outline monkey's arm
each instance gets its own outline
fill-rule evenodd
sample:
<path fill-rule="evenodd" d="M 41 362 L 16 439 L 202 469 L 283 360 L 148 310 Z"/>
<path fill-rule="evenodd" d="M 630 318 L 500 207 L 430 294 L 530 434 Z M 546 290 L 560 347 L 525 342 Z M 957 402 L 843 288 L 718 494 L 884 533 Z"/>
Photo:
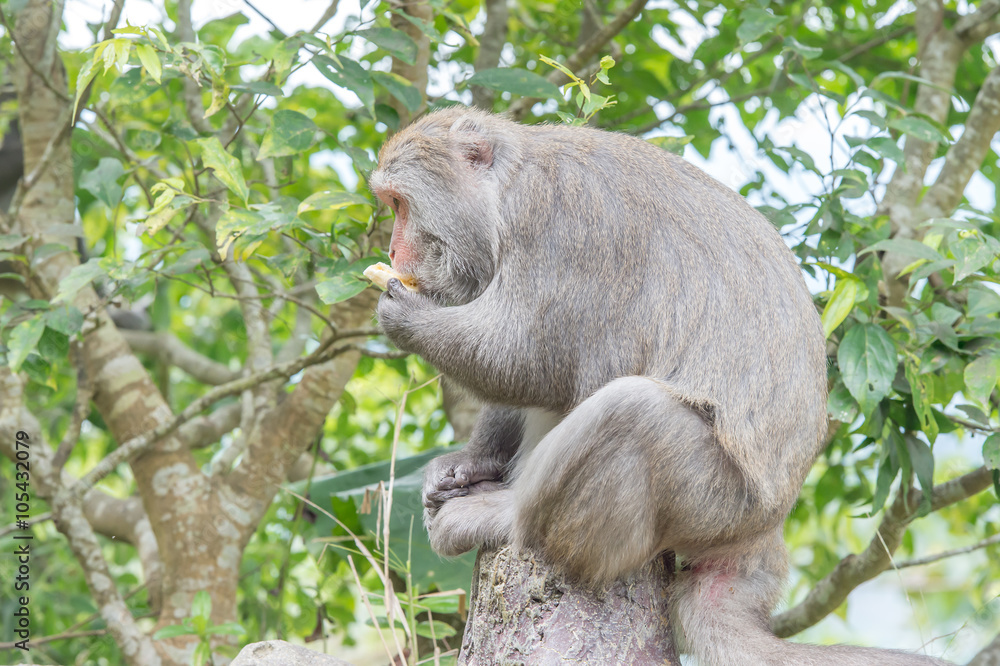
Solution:
<path fill-rule="evenodd" d="M 524 299 L 515 299 L 491 287 L 479 298 L 465 305 L 444 307 L 422 294 L 409 292 L 396 280 L 389 280 L 387 291 L 381 296 L 377 310 L 380 327 L 400 349 L 418 354 L 442 372 L 474 392 L 482 401 L 526 407 L 540 407 L 562 410 L 575 395 L 574 372 L 575 359 L 561 331 L 546 329 L 550 324 L 562 320 L 559 315 L 552 316 L 528 330 L 522 322 L 538 320 L 537 315 L 517 310 L 526 307 Z"/>
<path fill-rule="evenodd" d="M 486 405 L 481 411 L 467 445 L 462 450 L 441 456 L 431 461 L 426 468 L 424 477 L 423 500 L 425 506 L 432 515 L 449 498 L 468 495 L 471 486 L 484 482 L 501 482 L 508 464 L 516 452 L 523 436 L 525 420 L 521 410 L 495 405 Z"/>

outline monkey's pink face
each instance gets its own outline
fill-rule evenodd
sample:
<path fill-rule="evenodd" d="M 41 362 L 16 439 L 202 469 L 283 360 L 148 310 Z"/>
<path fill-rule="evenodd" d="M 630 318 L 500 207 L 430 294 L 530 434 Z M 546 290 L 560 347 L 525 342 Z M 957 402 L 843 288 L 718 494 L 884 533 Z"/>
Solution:
<path fill-rule="evenodd" d="M 390 188 L 380 188 L 374 193 L 394 212 L 395 218 L 389 249 L 389 255 L 393 268 L 402 274 L 413 274 L 417 262 L 419 258 L 406 237 L 405 233 L 408 220 L 408 204 L 401 194 Z"/>

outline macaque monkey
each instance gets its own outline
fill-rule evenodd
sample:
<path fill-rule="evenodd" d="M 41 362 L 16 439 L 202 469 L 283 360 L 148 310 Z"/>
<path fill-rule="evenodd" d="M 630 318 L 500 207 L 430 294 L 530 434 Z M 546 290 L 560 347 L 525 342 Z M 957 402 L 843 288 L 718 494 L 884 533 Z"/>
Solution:
<path fill-rule="evenodd" d="M 598 586 L 640 567 L 667 549 L 686 561 L 675 610 L 689 650 L 702 666 L 940 664 L 945 662 L 906 653 L 840 646 L 820 647 L 781 641 L 768 630 L 768 618 L 781 593 L 787 567 L 781 527 L 823 442 L 826 428 L 826 352 L 820 319 L 792 254 L 771 224 L 736 194 L 692 165 L 637 138 L 585 128 L 549 125 L 524 126 L 487 113 L 454 107 L 429 114 L 390 139 L 381 150 L 369 187 L 396 214 L 389 252 L 393 270 L 416 281 L 417 293 L 392 278 L 376 309 L 381 330 L 401 349 L 419 354 L 485 404 L 466 448 L 436 459 L 427 467 L 424 486 L 425 522 L 435 551 L 448 556 L 507 542 L 530 549 L 587 585 Z"/>

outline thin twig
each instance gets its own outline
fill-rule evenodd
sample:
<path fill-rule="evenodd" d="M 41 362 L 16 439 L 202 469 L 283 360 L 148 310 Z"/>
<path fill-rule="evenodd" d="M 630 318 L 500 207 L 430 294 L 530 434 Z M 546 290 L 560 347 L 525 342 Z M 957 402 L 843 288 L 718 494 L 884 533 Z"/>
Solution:
<path fill-rule="evenodd" d="M 924 565 L 962 554 L 966 554 L 981 549 L 1000 543 L 1000 534 L 996 534 L 969 546 L 947 550 L 933 555 L 903 561 L 895 563 L 895 568 L 901 568 Z"/>
<path fill-rule="evenodd" d="M 51 512 L 47 512 L 36 516 L 26 521 L 29 527 L 51 520 L 53 516 Z M 15 532 L 23 530 L 24 528 L 15 523 L 0 529 L 0 539 Z"/>
<path fill-rule="evenodd" d="M 309 355 L 289 362 L 276 364 L 257 372 L 211 389 L 198 399 L 192 402 L 179 414 L 169 421 L 152 430 L 126 441 L 97 464 L 89 473 L 74 484 L 70 491 L 75 496 L 80 497 L 119 465 L 144 451 L 172 433 L 185 423 L 216 402 L 273 379 L 286 379 L 307 367 L 328 361 L 341 354 L 353 350 L 353 346 L 334 347 L 337 338 L 331 337 Z"/>
<path fill-rule="evenodd" d="M 78 347 L 74 350 L 73 357 L 77 364 L 77 392 L 74 409 L 71 418 L 70 424 L 52 459 L 52 466 L 57 472 L 62 469 L 78 440 L 80 435 L 82 424 L 89 413 L 91 400 L 93 396 L 93 388 L 89 379 Z"/>

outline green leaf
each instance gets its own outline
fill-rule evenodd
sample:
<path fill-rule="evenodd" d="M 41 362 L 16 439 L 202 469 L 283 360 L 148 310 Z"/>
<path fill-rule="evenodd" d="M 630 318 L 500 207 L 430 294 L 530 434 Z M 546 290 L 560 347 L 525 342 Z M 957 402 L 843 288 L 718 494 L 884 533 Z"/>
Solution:
<path fill-rule="evenodd" d="M 968 289 L 968 309 L 966 314 L 969 318 L 973 318 L 1000 312 L 1000 295 L 990 289 L 980 286 L 975 286 Z"/>
<path fill-rule="evenodd" d="M 884 239 L 873 244 L 861 251 L 858 255 L 870 252 L 881 251 L 891 252 L 923 259 L 930 261 L 938 261 L 944 258 L 938 252 L 929 246 L 916 240 L 908 239 Z"/>
<path fill-rule="evenodd" d="M 876 481 L 876 487 L 872 502 L 872 514 L 876 513 L 881 510 L 889 494 L 893 482 L 899 471 L 898 457 L 890 453 L 885 453 L 879 468 Z M 893 446 L 892 442 L 886 442 L 884 445 L 887 449 Z"/>
<path fill-rule="evenodd" d="M 123 190 L 118 181 L 124 176 L 125 171 L 120 161 L 110 157 L 102 157 L 95 168 L 84 173 L 81 177 L 79 182 L 81 187 L 89 192 L 96 198 L 101 201 L 110 209 L 114 209 L 122 199 Z"/>
<path fill-rule="evenodd" d="M 872 88 L 878 86 L 882 81 L 892 79 L 900 79 L 910 81 L 933 88 L 949 95 L 955 94 L 953 90 L 938 84 L 928 79 L 904 72 L 892 71 L 878 73 L 871 81 Z"/>
<path fill-rule="evenodd" d="M 911 115 L 901 118 L 890 120 L 888 124 L 891 128 L 895 129 L 920 140 L 931 143 L 937 142 L 946 144 L 951 142 L 951 138 L 944 133 L 927 120 Z"/>
<path fill-rule="evenodd" d="M 337 210 L 352 205 L 373 205 L 371 201 L 363 195 L 344 191 L 328 190 L 312 194 L 300 203 L 297 210 L 297 214 L 315 210 Z"/>
<path fill-rule="evenodd" d="M 196 140 L 202 150 L 202 158 L 206 167 L 212 168 L 216 177 L 246 205 L 248 203 L 249 191 L 244 178 L 239 160 L 225 150 L 218 138 L 214 137 L 210 137 Z"/>
<path fill-rule="evenodd" d="M 846 318 L 853 308 L 858 292 L 859 279 L 852 278 L 848 279 L 839 279 L 833 294 L 823 311 L 821 318 L 825 336 L 829 338 L 832 333 Z"/>
<path fill-rule="evenodd" d="M 844 490 L 843 477 L 843 467 L 839 465 L 832 465 L 826 471 L 816 483 L 814 496 L 817 512 L 821 512 L 824 507 L 832 500 L 843 495 Z"/>
<path fill-rule="evenodd" d="M 957 408 L 965 413 L 970 420 L 982 426 L 989 427 L 990 423 L 989 417 L 981 410 L 971 405 L 958 405 Z"/>
<path fill-rule="evenodd" d="M 193 628 L 182 625 L 173 625 L 162 628 L 154 633 L 153 638 L 157 640 L 172 638 L 180 636 L 196 634 L 197 633 Z"/>
<path fill-rule="evenodd" d="M 457 613 L 459 610 L 459 596 L 455 594 L 443 596 L 425 596 L 421 598 L 417 602 L 421 608 L 426 608 L 435 613 Z"/>
<path fill-rule="evenodd" d="M 371 157 L 366 150 L 359 147 L 351 146 L 343 146 L 344 149 L 352 159 L 356 168 L 365 173 L 373 171 L 377 165 L 375 161 Z"/>
<path fill-rule="evenodd" d="M 93 59 L 85 61 L 79 70 L 76 81 L 76 90 L 74 100 L 74 118 L 78 110 L 78 106 L 82 95 L 98 72 L 96 56 Z"/>
<path fill-rule="evenodd" d="M 86 263 L 75 267 L 60 281 L 57 296 L 51 301 L 53 305 L 70 302 L 80 290 L 97 278 L 106 274 L 105 270 L 101 267 L 99 258 L 92 258 Z"/>
<path fill-rule="evenodd" d="M 0 251 L 17 249 L 27 241 L 29 237 L 13 234 L 0 234 Z"/>
<path fill-rule="evenodd" d="M 683 154 L 685 146 L 689 144 L 694 139 L 694 135 L 686 135 L 681 137 L 671 136 L 665 136 L 653 137 L 645 140 L 650 144 L 679 156 Z"/>
<path fill-rule="evenodd" d="M 846 386 L 838 382 L 834 389 L 829 393 L 827 409 L 828 413 L 831 418 L 844 423 L 852 423 L 857 416 L 858 412 L 856 401 L 852 397 Z"/>
<path fill-rule="evenodd" d="M 480 71 L 475 74 L 466 82 L 470 85 L 478 85 L 494 90 L 508 92 L 525 97 L 555 98 L 560 97 L 560 92 L 558 87 L 543 77 L 533 72 L 518 68 L 494 68 Z"/>
<path fill-rule="evenodd" d="M 370 73 L 355 61 L 340 55 L 333 55 L 329 57 L 322 55 L 315 55 L 312 60 L 313 64 L 322 75 L 332 82 L 355 93 L 374 117 L 374 103 L 375 99 L 372 79 Z"/>
<path fill-rule="evenodd" d="M 838 363 L 845 384 L 865 414 L 869 414 L 874 408 L 889 392 L 897 368 L 896 348 L 892 340 L 880 326 L 872 324 L 859 324 L 850 329 L 839 346 L 838 353 Z"/>
<path fill-rule="evenodd" d="M 221 257 L 228 256 L 229 249 L 235 240 L 246 233 L 266 233 L 268 226 L 261 215 L 254 211 L 235 208 L 229 208 L 218 221 L 216 229 L 216 239 L 218 252 Z M 235 257 L 238 261 L 241 257 Z"/>
<path fill-rule="evenodd" d="M 321 300 L 326 304 L 334 304 L 348 299 L 356 295 L 365 289 L 369 283 L 356 275 L 344 274 L 335 276 L 331 279 L 321 282 L 316 285 L 316 290 Z"/>
<path fill-rule="evenodd" d="M 209 626 L 206 633 L 216 635 L 241 635 L 246 633 L 246 629 L 239 623 L 235 622 Z"/>
<path fill-rule="evenodd" d="M 399 75 L 394 73 L 378 72 L 374 72 L 372 76 L 375 82 L 384 87 L 412 113 L 418 110 L 423 103 L 423 97 L 418 89 L 404 78 Z"/>
<path fill-rule="evenodd" d="M 784 47 L 798 54 L 804 59 L 811 59 L 821 57 L 824 49 L 817 47 L 813 47 L 804 45 L 799 42 L 793 37 L 786 37 L 784 43 Z"/>
<path fill-rule="evenodd" d="M 257 157 L 258 161 L 268 158 L 299 154 L 309 149 L 316 141 L 316 134 L 319 129 L 313 121 L 303 114 L 292 110 L 278 110 L 272 118 L 271 125 L 265 134 Z"/>
<path fill-rule="evenodd" d="M 13 373 L 17 373 L 30 352 L 34 351 L 45 329 L 45 323 L 42 317 L 36 316 L 17 325 L 11 333 L 8 343 L 8 365 Z"/>
<path fill-rule="evenodd" d="M 742 13 L 742 22 L 736 33 L 740 41 L 744 44 L 755 41 L 765 34 L 772 31 L 785 20 L 783 17 L 777 17 L 763 9 L 751 8 Z"/>
<path fill-rule="evenodd" d="M 432 637 L 436 639 L 447 638 L 454 636 L 457 632 L 455 628 L 443 622 L 434 619 L 433 624 L 433 633 L 430 621 L 424 621 L 417 624 L 416 629 L 417 634 L 426 638 Z"/>
<path fill-rule="evenodd" d="M 202 641 L 196 646 L 191 659 L 192 666 L 204 666 L 209 663 L 212 658 L 212 648 L 209 642 Z"/>
<path fill-rule="evenodd" d="M 932 509 L 931 501 L 933 489 L 933 478 L 935 461 L 932 453 L 928 445 L 916 437 L 906 434 L 905 439 L 909 458 L 921 487 L 923 494 L 921 502 L 917 512 L 917 517 L 927 515 Z"/>
<path fill-rule="evenodd" d="M 977 233 L 960 234 L 959 240 L 951 244 L 950 249 L 956 261 L 954 282 L 958 282 L 980 270 L 994 261 L 1000 248 L 1000 244 L 994 238 Z"/>
<path fill-rule="evenodd" d="M 939 431 L 938 425 L 932 409 L 928 387 L 929 378 L 918 370 L 916 363 L 906 362 L 904 366 L 904 374 L 910 386 L 914 410 L 921 424 L 921 428 L 931 443 L 935 441 Z"/>
<path fill-rule="evenodd" d="M 136 52 L 143 67 L 153 80 L 157 83 L 161 82 L 162 67 L 157 53 L 152 47 L 146 44 L 136 44 Z"/>
<path fill-rule="evenodd" d="M 852 115 L 856 115 L 866 119 L 875 127 L 881 130 L 887 130 L 887 125 L 886 120 L 882 115 L 875 111 L 864 109 L 853 112 Z M 880 137 L 884 139 L 888 137 Z"/>
<path fill-rule="evenodd" d="M 417 56 L 418 46 L 406 33 L 392 28 L 382 27 L 376 27 L 358 31 L 355 34 L 373 43 L 409 65 L 413 65 Z"/>
<path fill-rule="evenodd" d="M 69 348 L 68 336 L 46 326 L 43 333 L 37 344 L 37 350 L 44 360 L 54 363 L 66 358 Z"/>
<path fill-rule="evenodd" d="M 892 161 L 898 164 L 902 164 L 904 160 L 904 153 L 898 146 L 895 140 L 889 137 L 874 137 L 868 141 L 865 145 L 884 158 Z"/>
<path fill-rule="evenodd" d="M 277 85 L 268 81 L 252 81 L 243 83 L 234 83 L 230 85 L 230 89 L 237 92 L 248 93 L 256 95 L 266 95 L 276 97 L 283 97 L 283 90 Z"/>
<path fill-rule="evenodd" d="M 83 315 L 76 307 L 69 305 L 55 308 L 46 313 L 45 318 L 46 326 L 67 336 L 72 336 L 81 330 L 83 322 Z"/>
<path fill-rule="evenodd" d="M 983 455 L 984 464 L 987 468 L 995 470 L 1000 469 L 1000 434 L 994 433 L 985 440 L 982 451 Z"/>
<path fill-rule="evenodd" d="M 211 597 L 206 590 L 199 590 L 194 596 L 192 603 L 192 616 L 207 619 L 211 617 L 212 602 Z"/>
<path fill-rule="evenodd" d="M 393 495 L 393 509 L 390 519 L 391 538 L 388 546 L 405 560 L 412 551 L 412 564 L 410 572 L 417 587 L 424 590 L 435 584 L 442 590 L 461 588 L 467 589 L 475 559 L 475 552 L 445 562 L 432 551 L 425 529 L 420 528 L 423 507 L 421 503 L 422 479 L 421 466 L 438 455 L 456 450 L 460 447 L 440 447 L 411 457 L 397 459 L 395 463 L 395 483 Z M 358 523 L 366 530 L 374 529 L 377 516 L 376 511 L 359 515 L 353 507 L 360 506 L 366 491 L 389 479 L 390 461 L 382 461 L 330 476 L 313 479 L 309 491 L 312 497 L 325 497 L 336 494 L 330 501 L 336 509 L 338 503 L 331 501 L 337 497 L 349 499 L 349 503 L 339 503 L 351 509 L 349 516 L 337 511 L 337 517 L 346 524 Z M 315 525 L 317 536 L 328 536 L 336 528 L 328 516 L 318 515 Z M 305 488 L 305 482 L 300 482 L 299 488 Z"/>
<path fill-rule="evenodd" d="M 967 365 L 964 370 L 963 374 L 966 388 L 963 392 L 965 396 L 980 406 L 985 407 L 989 405 L 990 395 L 996 386 L 998 378 L 998 360 L 996 356 L 981 356 Z"/>

